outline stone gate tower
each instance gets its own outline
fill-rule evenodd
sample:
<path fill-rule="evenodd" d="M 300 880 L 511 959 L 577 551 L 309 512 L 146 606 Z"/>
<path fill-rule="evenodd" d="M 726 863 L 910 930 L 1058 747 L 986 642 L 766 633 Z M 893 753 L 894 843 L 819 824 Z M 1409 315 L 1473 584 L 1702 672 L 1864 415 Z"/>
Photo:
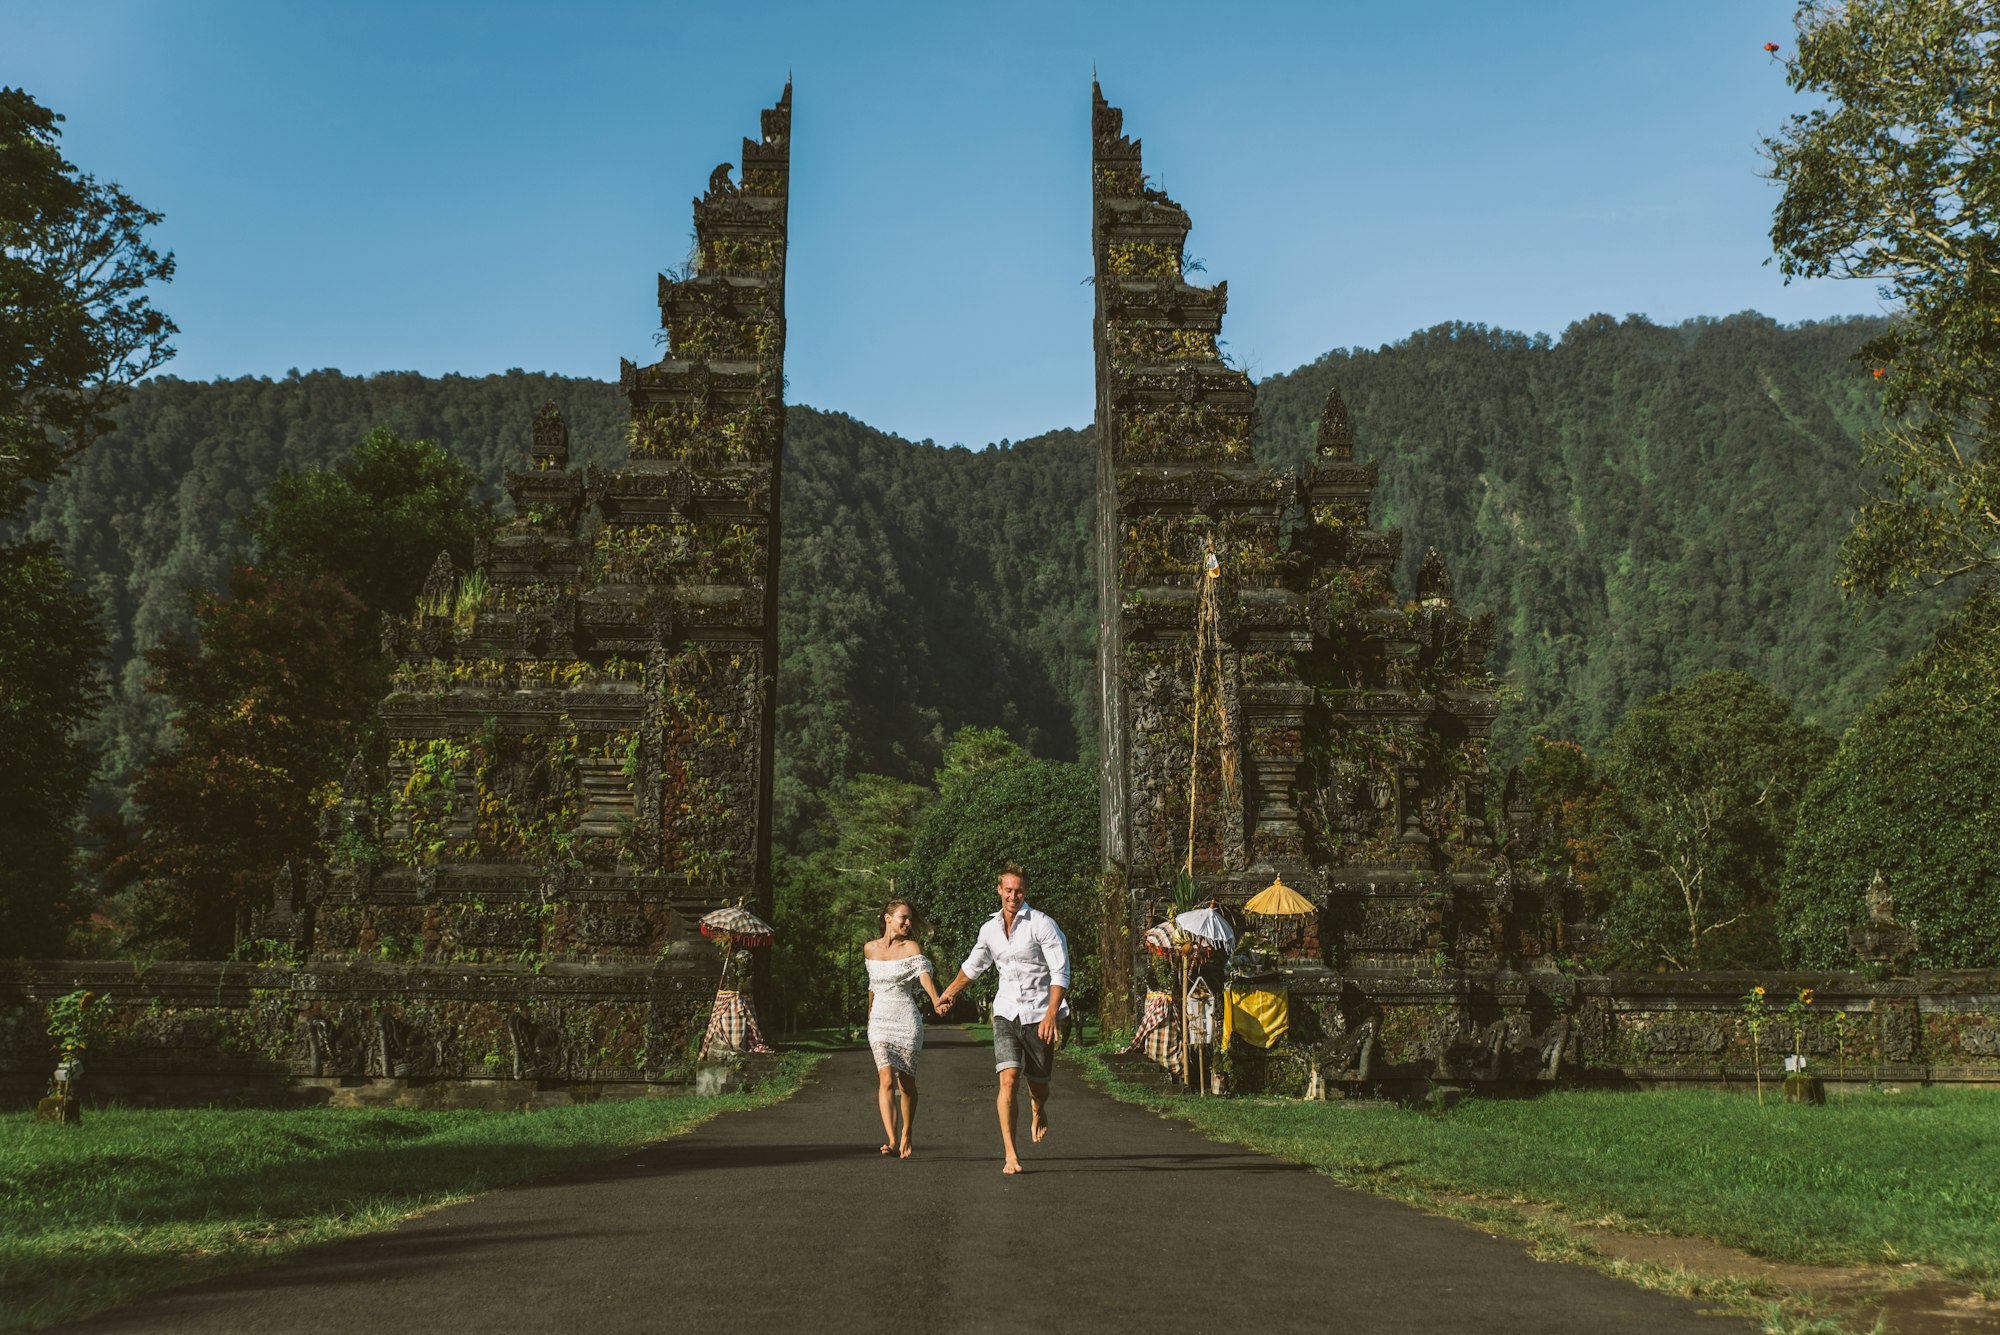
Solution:
<path fill-rule="evenodd" d="M 1315 460 L 1296 473 L 1265 470 L 1251 456 L 1254 387 L 1218 347 L 1228 285 L 1193 287 L 1184 276 L 1188 213 L 1145 178 L 1140 143 L 1124 135 L 1122 114 L 1093 86 L 1093 191 L 1102 808 L 1107 994 L 1120 966 L 1144 968 L 1137 941 L 1179 875 L 1191 870 L 1203 898 L 1236 905 L 1278 876 L 1319 904 L 1321 914 L 1284 945 L 1293 993 L 1335 995 L 1371 967 L 1396 975 L 1445 951 L 1456 961 L 1499 960 L 1539 949 L 1499 904 L 1486 795 L 1485 741 L 1496 707 L 1485 662 L 1492 622 L 1458 614 L 1442 559 L 1427 555 L 1412 600 L 1398 600 L 1391 577 L 1403 539 L 1369 524 L 1377 465 L 1354 460 L 1354 431 L 1337 392 L 1326 401 Z M 1113 1006 L 1106 1023 L 1131 1022 Z"/>
<path fill-rule="evenodd" d="M 551 404 L 535 418 L 531 458 L 505 482 L 516 512 L 462 575 L 440 556 L 416 614 L 385 632 L 399 665 L 382 713 L 390 743 L 385 784 L 357 761 L 335 819 L 340 858 L 308 904 L 281 899 L 266 932 L 298 935 L 306 958 L 296 989 L 303 1032 L 294 1067 L 303 1076 L 503 1077 L 582 1081 L 658 1078 L 685 1064 L 716 980 L 716 956 L 694 927 L 705 910 L 738 902 L 769 915 L 791 89 L 787 88 L 733 164 L 718 166 L 694 206 L 695 248 L 683 270 L 658 282 L 666 354 L 651 366 L 623 362 L 619 384 L 632 405 L 628 459 L 609 471 L 573 467 L 568 430 Z"/>

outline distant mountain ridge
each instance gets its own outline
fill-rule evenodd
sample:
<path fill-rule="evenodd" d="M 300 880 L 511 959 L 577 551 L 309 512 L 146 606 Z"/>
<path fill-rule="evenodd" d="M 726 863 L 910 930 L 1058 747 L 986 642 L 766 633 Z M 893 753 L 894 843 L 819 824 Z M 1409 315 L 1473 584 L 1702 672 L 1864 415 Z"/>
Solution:
<path fill-rule="evenodd" d="M 1305 458 L 1327 388 L 1337 385 L 1351 409 L 1364 454 L 1382 460 L 1377 522 L 1406 527 L 1404 591 L 1427 545 L 1449 558 L 1461 606 L 1495 611 L 1508 697 L 1496 737 L 1504 754 L 1538 731 L 1597 744 L 1631 705 L 1711 667 L 1752 670 L 1828 726 L 1842 726 L 1928 634 L 1939 609 L 1910 601 L 1850 613 L 1831 584 L 1840 539 L 1859 498 L 1859 435 L 1875 413 L 1871 385 L 1851 356 L 1875 321 L 1780 326 L 1756 315 L 1667 326 L 1592 316 L 1553 340 L 1464 325 L 1441 326 L 1379 350 L 1337 352 L 1259 385 L 1258 454 L 1277 466 Z M 1005 726 L 1047 756 L 1095 751 L 1094 601 L 1090 550 L 1091 432 L 1065 429 L 983 452 L 908 442 L 841 415 L 795 405 L 788 413 L 781 611 L 780 797 L 795 827 L 809 816 L 811 791 L 858 771 L 927 776 L 946 737 L 964 723 Z M 97 727 L 112 791 L 165 737 L 164 711 L 143 690 L 142 648 L 185 625 L 184 586 L 215 586 L 246 545 L 236 524 L 280 470 L 335 461 L 375 425 L 443 442 L 492 485 L 526 452 L 531 414 L 546 399 L 562 408 L 582 459 L 608 463 L 622 450 L 626 412 L 612 384 L 546 375 L 353 377 L 328 370 L 276 380 L 152 381 L 136 389 L 114 432 L 36 502 L 29 531 L 54 540 L 102 604 L 112 633 L 112 701 Z"/>

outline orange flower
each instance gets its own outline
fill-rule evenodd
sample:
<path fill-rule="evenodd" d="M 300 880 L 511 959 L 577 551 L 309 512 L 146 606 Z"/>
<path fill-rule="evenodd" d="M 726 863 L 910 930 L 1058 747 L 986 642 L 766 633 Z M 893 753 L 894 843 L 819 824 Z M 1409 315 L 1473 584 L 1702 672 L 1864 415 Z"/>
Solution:
<path fill-rule="evenodd" d="M 1778 44 L 1771 42 L 1767 42 L 1764 46 L 1765 52 L 1774 54 L 1780 49 Z"/>
<path fill-rule="evenodd" d="M 1884 368 L 1878 368 L 1872 369 L 1872 374 L 1874 378 L 1879 379 L 1883 378 L 1886 373 Z"/>

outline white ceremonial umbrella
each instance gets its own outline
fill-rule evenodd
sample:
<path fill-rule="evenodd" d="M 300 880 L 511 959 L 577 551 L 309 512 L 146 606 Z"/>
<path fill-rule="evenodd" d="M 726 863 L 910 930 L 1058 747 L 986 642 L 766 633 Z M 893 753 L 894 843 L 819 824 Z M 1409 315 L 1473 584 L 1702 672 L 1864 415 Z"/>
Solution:
<path fill-rule="evenodd" d="M 1224 951 L 1231 949 L 1236 941 L 1236 933 L 1222 913 L 1212 907 L 1203 907 L 1184 912 L 1175 919 L 1176 924 L 1182 932 L 1201 938 Z"/>

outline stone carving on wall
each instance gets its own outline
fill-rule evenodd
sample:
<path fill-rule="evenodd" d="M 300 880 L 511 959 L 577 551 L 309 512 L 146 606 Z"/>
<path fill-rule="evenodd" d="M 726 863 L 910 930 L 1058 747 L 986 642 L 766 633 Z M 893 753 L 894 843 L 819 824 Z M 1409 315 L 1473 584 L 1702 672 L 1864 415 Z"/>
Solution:
<path fill-rule="evenodd" d="M 507 1032 L 510 1043 L 511 1062 L 510 1073 L 516 1079 L 559 1080 L 578 1080 L 586 1078 L 588 1065 L 574 1037 L 559 1024 L 540 1023 L 521 1012 L 511 1012 L 507 1018 Z"/>

